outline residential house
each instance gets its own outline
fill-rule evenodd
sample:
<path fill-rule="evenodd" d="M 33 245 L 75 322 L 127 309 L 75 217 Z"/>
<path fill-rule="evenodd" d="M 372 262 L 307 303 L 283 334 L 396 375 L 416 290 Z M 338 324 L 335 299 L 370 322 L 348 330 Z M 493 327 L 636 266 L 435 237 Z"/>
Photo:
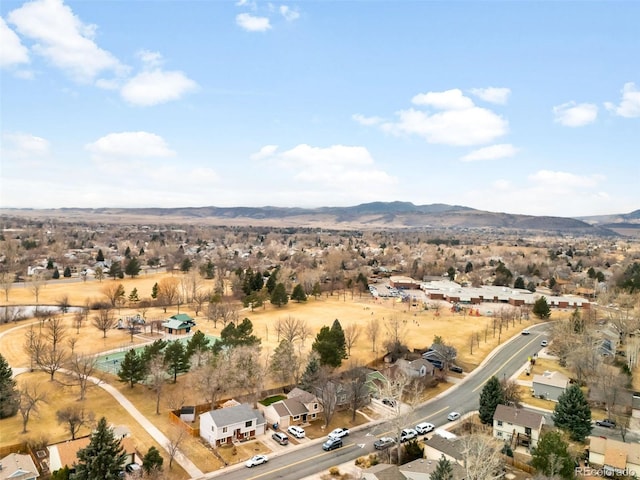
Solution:
<path fill-rule="evenodd" d="M 187 334 L 191 331 L 191 328 L 195 327 L 196 323 L 191 317 L 185 314 L 177 314 L 172 316 L 164 322 L 162 323 L 165 333 L 172 334 L 182 335 Z"/>
<path fill-rule="evenodd" d="M 602 467 L 607 476 L 623 476 L 632 477 L 640 474 L 640 444 L 636 443 L 626 443 L 608 438 L 593 436 L 589 437 L 589 463 L 592 465 Z"/>
<path fill-rule="evenodd" d="M 362 471 L 362 476 L 363 480 L 430 480 L 438 464 L 438 459 L 429 459 L 421 458 L 400 466 L 387 464 L 378 464 Z M 452 463 L 453 476 L 453 480 L 463 480 L 465 477 L 465 471 L 463 467 L 456 463 Z"/>
<path fill-rule="evenodd" d="M 570 379 L 559 371 L 545 371 L 542 375 L 538 374 L 534 375 L 532 385 L 533 395 L 536 397 L 543 398 L 557 402 L 559 396 L 563 393 L 570 383 Z"/>
<path fill-rule="evenodd" d="M 498 405 L 493 417 L 493 436 L 516 446 L 524 445 L 531 448 L 536 446 L 540 437 L 542 427 L 545 422 L 543 415 L 533 411 L 506 405 Z"/>
<path fill-rule="evenodd" d="M 462 439 L 452 434 L 443 436 L 437 432 L 430 438 L 424 442 L 424 458 L 432 460 L 438 460 L 443 456 L 452 463 L 462 465 L 463 459 L 463 450 Z"/>
<path fill-rule="evenodd" d="M 321 404 L 315 396 L 299 388 L 295 388 L 286 396 L 289 398 L 278 401 L 268 406 L 259 405 L 258 407 L 262 412 L 268 423 L 272 425 L 278 424 L 280 428 L 286 428 L 291 425 L 297 425 L 306 423 L 318 419 L 323 410 Z"/>
<path fill-rule="evenodd" d="M 410 377 L 414 378 L 421 377 L 429 376 L 433 376 L 435 372 L 435 368 L 432 363 L 422 358 L 410 361 L 403 359 L 399 359 L 395 362 L 403 372 Z"/>
<path fill-rule="evenodd" d="M 66 466 L 73 471 L 76 470 L 74 466 L 78 460 L 77 455 L 78 451 L 88 446 L 90 442 L 90 436 L 86 436 L 75 440 L 67 441 L 56 444 L 50 445 L 47 448 L 49 452 L 49 468 L 52 473 Z M 136 448 L 132 438 L 128 436 L 123 437 L 117 436 L 117 432 L 114 432 L 114 438 L 120 437 L 120 442 L 127 456 L 123 465 L 135 462 L 136 458 Z"/>
<path fill-rule="evenodd" d="M 264 434 L 266 429 L 266 421 L 263 415 L 257 410 L 252 409 L 248 404 L 242 404 L 241 405 L 209 411 L 200 415 L 200 437 L 212 445 L 218 446 L 222 444 L 245 440 Z"/>
<path fill-rule="evenodd" d="M 0 480 L 36 480 L 39 476 L 39 472 L 30 455 L 14 453 L 9 454 L 0 460 Z"/>
<path fill-rule="evenodd" d="M 604 356 L 614 356 L 616 352 L 620 342 L 620 335 L 615 327 L 609 326 L 605 326 L 605 327 L 597 331 L 597 333 L 600 339 L 599 349 L 599 353 Z"/>

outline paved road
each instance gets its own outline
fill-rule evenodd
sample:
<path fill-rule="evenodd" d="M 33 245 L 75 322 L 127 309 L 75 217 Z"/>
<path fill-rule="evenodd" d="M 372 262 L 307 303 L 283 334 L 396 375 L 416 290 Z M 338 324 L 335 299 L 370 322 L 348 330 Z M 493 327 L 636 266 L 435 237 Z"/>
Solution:
<path fill-rule="evenodd" d="M 384 420 L 353 429 L 351 435 L 345 438 L 345 446 L 332 452 L 324 452 L 320 445 L 324 439 L 315 440 L 305 447 L 283 448 L 286 455 L 272 454 L 267 464 L 248 469 L 242 465 L 237 465 L 204 475 L 202 479 L 209 479 L 224 474 L 225 480 L 273 479 L 296 480 L 328 469 L 333 466 L 350 461 L 374 451 L 373 443 L 377 437 L 391 433 L 391 425 Z M 480 392 L 487 380 L 492 376 L 509 378 L 525 364 L 528 358 L 540 350 L 540 341 L 544 336 L 540 333 L 546 330 L 546 324 L 530 328 L 531 336 L 516 336 L 504 344 L 502 348 L 491 355 L 475 370 L 459 383 L 415 410 L 407 422 L 407 426 L 412 426 L 422 421 L 428 421 L 438 426 L 448 423 L 446 418 L 448 413 L 455 410 L 463 414 L 477 410 Z"/>

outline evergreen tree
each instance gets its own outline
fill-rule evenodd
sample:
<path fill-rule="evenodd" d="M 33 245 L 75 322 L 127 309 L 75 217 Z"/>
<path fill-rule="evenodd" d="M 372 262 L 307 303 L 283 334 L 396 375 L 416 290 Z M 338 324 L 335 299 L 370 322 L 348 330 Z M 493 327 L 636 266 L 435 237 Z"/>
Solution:
<path fill-rule="evenodd" d="M 230 323 L 224 327 L 220 334 L 220 339 L 214 345 L 214 351 L 219 352 L 224 347 L 228 347 L 232 348 L 238 346 L 255 346 L 260 344 L 260 339 L 253 334 L 253 327 L 252 323 L 248 318 L 244 318 L 237 326 L 233 323 Z"/>
<path fill-rule="evenodd" d="M 154 300 L 155 299 L 158 297 L 159 291 L 159 287 L 157 282 L 153 285 L 152 289 L 151 296 Z"/>
<path fill-rule="evenodd" d="M 163 458 L 158 450 L 152 445 L 144 456 L 143 459 L 142 467 L 145 473 L 150 476 L 154 473 L 162 470 L 163 462 Z"/>
<path fill-rule="evenodd" d="M 167 341 L 161 339 L 157 339 L 151 344 L 145 346 L 142 354 L 143 362 L 145 370 L 148 363 L 155 357 L 163 354 L 163 351 L 167 345 Z"/>
<path fill-rule="evenodd" d="M 76 465 L 76 471 L 73 476 L 74 480 L 119 480 L 126 458 L 126 453 L 121 445 L 120 440 L 115 438 L 113 432 L 107 424 L 105 417 L 101 417 L 95 430 L 91 435 L 89 444 L 85 448 L 81 449 L 77 452 L 78 463 Z"/>
<path fill-rule="evenodd" d="M 145 377 L 145 373 L 146 369 L 144 360 L 141 355 L 138 355 L 134 349 L 131 349 L 126 352 L 125 356 L 120 364 L 120 368 L 117 374 L 119 378 L 122 382 L 127 382 L 130 384 L 130 388 L 133 388 L 135 383 L 142 381 Z"/>
<path fill-rule="evenodd" d="M 97 254 L 96 261 L 99 262 L 104 262 L 105 258 L 103 253 L 101 249 L 99 249 Z"/>
<path fill-rule="evenodd" d="M 137 276 L 140 272 L 141 268 L 139 261 L 136 256 L 129 259 L 129 260 L 126 264 L 125 269 L 125 273 L 131 277 L 133 278 Z"/>
<path fill-rule="evenodd" d="M 278 283 L 275 287 L 272 293 L 271 292 L 270 302 L 278 307 L 288 304 L 288 296 L 285 287 L 283 283 Z"/>
<path fill-rule="evenodd" d="M 128 297 L 128 300 L 131 302 L 138 302 L 139 300 L 138 291 L 137 293 L 137 288 L 134 287 L 130 293 Z"/>
<path fill-rule="evenodd" d="M 548 304 L 545 296 L 541 296 L 540 298 L 536 300 L 532 309 L 532 313 L 537 317 L 541 319 L 546 319 L 550 318 L 551 314 L 550 308 Z"/>
<path fill-rule="evenodd" d="M 533 450 L 531 464 L 538 472 L 548 478 L 555 478 L 559 477 L 569 479 L 574 478 L 574 460 L 569 452 L 567 443 L 563 441 L 559 432 L 555 431 L 550 431 L 543 434 L 540 438 L 537 445 Z"/>
<path fill-rule="evenodd" d="M 268 293 L 271 295 L 275 289 L 275 288 L 277 284 L 277 275 L 278 277 L 279 270 L 276 268 L 270 275 L 268 279 L 267 278 L 266 286 Z"/>
<path fill-rule="evenodd" d="M 299 302 L 303 302 L 307 300 L 307 297 L 303 287 L 301 284 L 297 284 L 294 288 L 291 295 L 291 299 L 296 301 Z"/>
<path fill-rule="evenodd" d="M 215 267 L 212 261 L 208 260 L 206 264 L 205 264 L 200 267 L 200 271 L 201 275 L 207 279 L 213 279 L 215 275 Z"/>
<path fill-rule="evenodd" d="M 520 277 L 517 277 L 514 283 L 514 288 L 517 289 L 525 289 L 525 282 L 523 278 L 523 277 L 518 276 Z"/>
<path fill-rule="evenodd" d="M 109 269 L 109 276 L 113 278 L 114 279 L 118 278 L 122 278 L 123 273 L 122 270 L 122 266 L 120 262 L 118 261 L 113 261 Z"/>
<path fill-rule="evenodd" d="M 312 350 L 318 354 L 320 364 L 330 366 L 336 368 L 340 366 L 343 359 L 347 359 L 346 342 L 344 337 L 344 333 L 337 318 L 330 329 L 328 326 L 323 326 L 318 334 L 312 346 Z"/>
<path fill-rule="evenodd" d="M 125 250 L 124 256 L 128 259 L 131 258 L 131 250 L 129 246 L 127 246 Z"/>
<path fill-rule="evenodd" d="M 52 273 L 52 279 L 58 279 L 60 278 L 60 274 L 58 269 L 56 267 Z"/>
<path fill-rule="evenodd" d="M 71 276 L 71 270 L 69 266 L 66 266 L 63 272 L 63 277 L 68 278 L 72 277 Z"/>
<path fill-rule="evenodd" d="M 319 282 L 317 282 L 313 285 L 311 294 L 317 299 L 321 294 L 322 292 L 321 287 Z"/>
<path fill-rule="evenodd" d="M 11 417 L 17 413 L 19 405 L 19 394 L 16 387 L 16 382 L 13 378 L 12 373 L 12 369 L 4 357 L 0 353 L 0 419 Z"/>
<path fill-rule="evenodd" d="M 434 472 L 430 475 L 430 480 L 453 480 L 454 478 L 452 465 L 450 461 L 441 454 L 441 457 L 436 465 Z"/>
<path fill-rule="evenodd" d="M 164 357 L 164 362 L 167 367 L 169 372 L 173 377 L 173 383 L 176 383 L 178 373 L 183 373 L 188 371 L 190 367 L 189 360 L 186 350 L 183 343 L 177 340 L 175 341 L 169 342 L 165 350 Z"/>
<path fill-rule="evenodd" d="M 570 433 L 571 440 L 583 442 L 592 431 L 591 418 L 591 411 L 587 401 L 582 391 L 578 385 L 574 383 L 567 388 L 559 397 L 552 416 L 555 426 Z"/>
<path fill-rule="evenodd" d="M 302 375 L 300 383 L 301 388 L 306 391 L 311 392 L 320 375 L 320 363 L 317 355 L 311 355 L 307 364 L 305 370 Z"/>
<path fill-rule="evenodd" d="M 253 276 L 251 283 L 251 287 L 252 291 L 260 291 L 264 286 L 264 278 L 262 273 L 258 271 L 257 270 Z"/>
<path fill-rule="evenodd" d="M 488 425 L 493 423 L 493 416 L 498 405 L 504 403 L 503 391 L 497 376 L 492 376 L 484 386 L 480 396 L 479 407 L 479 416 L 482 423 Z"/>
<path fill-rule="evenodd" d="M 187 257 L 186 259 L 185 257 L 181 263 L 181 271 L 185 273 L 189 272 L 193 265 L 193 263 L 190 258 Z"/>
<path fill-rule="evenodd" d="M 69 480 L 71 474 L 70 469 L 66 464 L 64 467 L 57 470 L 53 472 L 50 478 L 50 480 Z"/>
<path fill-rule="evenodd" d="M 203 332 L 199 330 L 197 330 L 192 337 L 188 340 L 186 348 L 186 353 L 189 359 L 194 353 L 199 352 L 204 353 L 209 347 L 209 340 Z"/>

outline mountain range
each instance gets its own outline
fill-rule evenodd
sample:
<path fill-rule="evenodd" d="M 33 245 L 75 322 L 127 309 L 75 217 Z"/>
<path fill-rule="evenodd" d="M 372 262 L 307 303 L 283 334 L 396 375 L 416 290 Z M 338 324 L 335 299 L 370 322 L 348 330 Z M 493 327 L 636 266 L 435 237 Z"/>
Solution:
<path fill-rule="evenodd" d="M 215 225 L 244 226 L 311 227 L 341 229 L 489 229 L 519 231 L 540 231 L 573 234 L 614 235 L 640 235 L 640 209 L 627 214 L 606 215 L 575 218 L 512 214 L 484 211 L 463 206 L 442 204 L 416 205 L 410 202 L 375 202 L 346 207 L 329 207 L 309 208 L 264 206 L 260 207 L 217 207 L 135 208 L 71 208 L 49 209 L 0 209 L 0 215 L 43 219 L 54 218 L 58 220 L 113 223 L 191 223 Z"/>

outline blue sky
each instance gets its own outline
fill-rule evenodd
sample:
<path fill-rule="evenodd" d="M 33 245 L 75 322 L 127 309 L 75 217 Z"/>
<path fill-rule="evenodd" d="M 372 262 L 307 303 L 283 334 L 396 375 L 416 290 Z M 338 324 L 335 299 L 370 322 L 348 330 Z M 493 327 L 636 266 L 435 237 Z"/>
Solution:
<path fill-rule="evenodd" d="M 372 1 L 229 2 L 209 0 L 91 1 L 36 0 L 28 2 L 5 0 L 0 4 L 1 169 L 0 204 L 5 207 L 288 206 L 345 206 L 374 201 L 410 201 L 416 204 L 446 203 L 499 212 L 567 216 L 625 213 L 640 208 L 640 2 L 486 2 Z"/>

